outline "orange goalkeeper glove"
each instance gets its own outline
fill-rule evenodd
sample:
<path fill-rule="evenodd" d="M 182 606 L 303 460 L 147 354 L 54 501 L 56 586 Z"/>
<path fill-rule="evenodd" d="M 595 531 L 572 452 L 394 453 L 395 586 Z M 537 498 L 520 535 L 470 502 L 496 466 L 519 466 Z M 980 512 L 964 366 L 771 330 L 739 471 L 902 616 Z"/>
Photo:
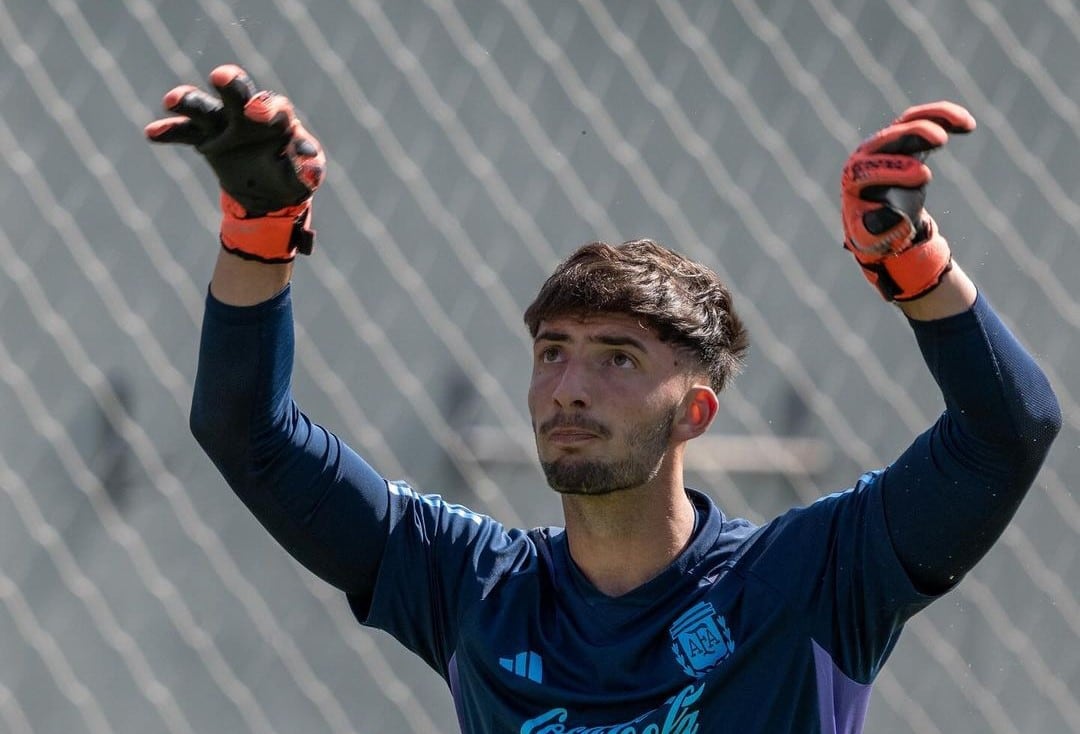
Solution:
<path fill-rule="evenodd" d="M 223 214 L 220 233 L 221 245 L 228 251 L 248 259 L 271 263 L 291 262 L 298 253 L 311 254 L 316 234 L 311 227 L 311 197 L 325 176 L 326 158 L 321 146 L 296 118 L 291 102 L 285 97 L 257 89 L 243 69 L 232 64 L 216 67 L 209 77 L 221 100 L 191 85 L 181 85 L 166 93 L 162 105 L 177 116 L 156 120 L 145 127 L 145 135 L 153 142 L 190 144 L 207 159 L 218 179 L 221 189 L 220 201 Z"/>
<path fill-rule="evenodd" d="M 863 142 L 850 156 L 843 169 L 841 192 L 841 206 L 846 248 L 854 255 L 865 276 L 888 301 L 908 301 L 923 296 L 935 288 L 953 264 L 948 244 L 940 234 L 933 219 L 923 207 L 926 187 L 932 177 L 931 169 L 923 162 L 928 154 L 946 143 L 950 134 L 972 132 L 976 126 L 975 120 L 966 109 L 954 103 L 942 101 L 909 108 L 892 124 Z"/>

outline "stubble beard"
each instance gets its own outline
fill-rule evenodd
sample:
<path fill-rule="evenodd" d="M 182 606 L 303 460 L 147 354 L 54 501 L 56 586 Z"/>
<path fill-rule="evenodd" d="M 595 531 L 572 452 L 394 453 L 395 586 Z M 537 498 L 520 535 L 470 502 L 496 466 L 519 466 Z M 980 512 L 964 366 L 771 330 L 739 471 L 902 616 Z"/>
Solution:
<path fill-rule="evenodd" d="M 661 420 L 636 426 L 627 437 L 627 455 L 623 458 L 612 460 L 595 459 L 577 460 L 572 456 L 564 456 L 552 461 L 541 461 L 541 466 L 550 487 L 559 494 L 597 496 L 641 486 L 656 477 L 668 449 L 668 443 L 672 433 L 676 409 L 672 408 Z"/>

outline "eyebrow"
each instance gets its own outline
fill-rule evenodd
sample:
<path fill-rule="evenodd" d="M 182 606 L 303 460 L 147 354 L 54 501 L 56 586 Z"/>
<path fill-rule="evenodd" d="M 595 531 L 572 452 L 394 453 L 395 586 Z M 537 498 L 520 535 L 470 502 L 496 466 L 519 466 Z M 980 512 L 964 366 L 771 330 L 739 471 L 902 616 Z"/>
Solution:
<path fill-rule="evenodd" d="M 644 353 L 649 352 L 643 342 L 633 337 L 624 335 L 601 335 L 587 337 L 587 342 L 598 343 L 610 346 L 631 346 Z M 567 342 L 571 340 L 570 336 L 566 333 L 549 330 L 545 330 L 537 335 L 534 341 Z"/>

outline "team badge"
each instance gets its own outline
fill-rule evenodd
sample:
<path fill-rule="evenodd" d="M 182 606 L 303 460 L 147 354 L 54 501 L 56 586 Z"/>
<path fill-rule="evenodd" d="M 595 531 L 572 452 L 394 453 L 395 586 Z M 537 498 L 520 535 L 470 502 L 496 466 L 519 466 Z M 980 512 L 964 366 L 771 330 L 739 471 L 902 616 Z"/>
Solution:
<path fill-rule="evenodd" d="M 714 667 L 734 651 L 735 646 L 732 635 L 723 616 L 716 613 L 710 602 L 700 602 L 681 615 L 668 629 L 673 641 L 672 649 L 678 662 L 687 675 L 698 678 Z"/>

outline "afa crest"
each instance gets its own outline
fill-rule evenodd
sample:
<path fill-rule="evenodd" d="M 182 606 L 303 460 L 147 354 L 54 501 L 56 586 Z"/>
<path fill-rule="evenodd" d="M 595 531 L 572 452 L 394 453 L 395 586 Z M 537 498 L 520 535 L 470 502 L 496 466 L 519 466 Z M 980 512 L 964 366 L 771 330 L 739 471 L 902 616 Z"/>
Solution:
<path fill-rule="evenodd" d="M 714 667 L 734 651 L 735 647 L 732 635 L 723 616 L 716 613 L 710 602 L 700 602 L 681 615 L 668 629 L 673 641 L 672 649 L 678 662 L 687 675 L 698 678 Z"/>

